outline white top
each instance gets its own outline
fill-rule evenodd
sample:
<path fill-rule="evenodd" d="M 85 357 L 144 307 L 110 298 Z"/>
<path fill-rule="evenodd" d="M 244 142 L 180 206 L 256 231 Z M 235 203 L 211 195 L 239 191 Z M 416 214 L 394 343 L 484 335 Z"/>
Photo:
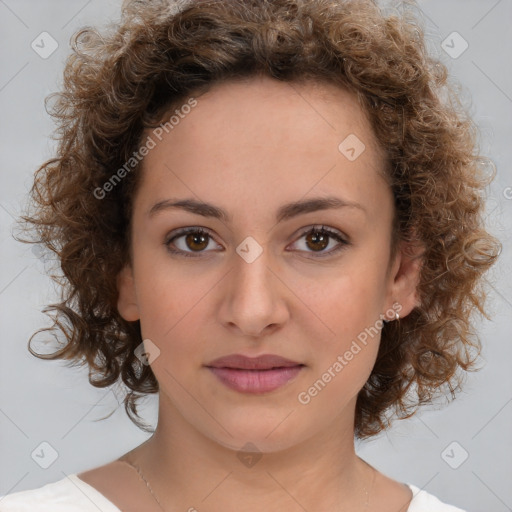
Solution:
<path fill-rule="evenodd" d="M 6 495 L 0 497 L 0 512 L 123 512 L 111 502 L 96 489 L 80 479 L 76 474 L 71 474 L 62 480 L 31 490 L 22 491 Z M 466 512 L 461 509 L 444 503 L 434 496 L 423 490 L 411 484 L 405 484 L 413 491 L 413 498 L 407 512 Z"/>

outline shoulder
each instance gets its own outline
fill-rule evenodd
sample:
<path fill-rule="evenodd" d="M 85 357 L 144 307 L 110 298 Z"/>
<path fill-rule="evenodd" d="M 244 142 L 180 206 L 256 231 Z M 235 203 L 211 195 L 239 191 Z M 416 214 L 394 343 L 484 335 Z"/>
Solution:
<path fill-rule="evenodd" d="M 413 498 L 407 511 L 408 512 L 466 512 L 462 509 L 445 503 L 439 500 L 438 498 L 424 490 L 422 490 L 411 484 L 407 484 L 413 494 Z"/>
<path fill-rule="evenodd" d="M 39 488 L 17 492 L 0 497 L 0 512 L 98 512 L 98 508 L 104 512 L 121 512 L 100 493 L 90 486 L 81 481 L 76 474 L 71 474 L 59 481 L 47 484 Z"/>

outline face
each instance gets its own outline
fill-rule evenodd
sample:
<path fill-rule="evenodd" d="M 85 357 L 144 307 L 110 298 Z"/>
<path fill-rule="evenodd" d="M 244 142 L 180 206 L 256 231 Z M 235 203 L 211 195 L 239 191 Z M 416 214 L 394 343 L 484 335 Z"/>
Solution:
<path fill-rule="evenodd" d="M 183 109 L 179 120 L 168 133 L 146 133 L 157 142 L 144 159 L 142 180 L 134 200 L 132 227 L 132 263 L 119 274 L 119 311 L 127 321 L 140 320 L 142 334 L 160 390 L 161 403 L 174 423 L 185 425 L 225 446 L 238 449 L 250 441 L 261 451 L 284 449 L 321 433 L 352 428 L 356 396 L 369 376 L 376 359 L 384 315 L 391 321 L 396 310 L 405 317 L 416 304 L 417 265 L 406 257 L 403 248 L 390 260 L 393 195 L 382 174 L 386 160 L 354 95 L 332 85 L 288 84 L 268 78 L 253 78 L 247 81 L 222 83 L 196 99 L 195 107 Z M 253 357 L 271 353 L 303 366 L 263 375 L 263 371 L 211 370 L 213 360 L 233 353 Z M 188 200 L 213 205 L 208 208 L 170 206 L 174 202 Z M 288 205 L 333 197 L 331 204 L 310 203 L 301 207 Z M 235 389 L 221 380 L 222 375 L 239 387 Z"/>

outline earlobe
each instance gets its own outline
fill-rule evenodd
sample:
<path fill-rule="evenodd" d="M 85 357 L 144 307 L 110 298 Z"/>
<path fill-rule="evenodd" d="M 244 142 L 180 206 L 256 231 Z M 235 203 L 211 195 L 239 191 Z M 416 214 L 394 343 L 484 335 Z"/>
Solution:
<path fill-rule="evenodd" d="M 118 300 L 117 307 L 120 314 L 126 321 L 135 321 L 140 319 L 136 293 L 133 272 L 130 265 L 126 265 L 119 273 L 117 277 Z"/>

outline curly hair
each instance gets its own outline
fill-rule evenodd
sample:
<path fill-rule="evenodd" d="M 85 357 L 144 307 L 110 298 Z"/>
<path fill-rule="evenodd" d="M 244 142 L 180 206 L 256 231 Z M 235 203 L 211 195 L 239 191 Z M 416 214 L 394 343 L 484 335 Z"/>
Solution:
<path fill-rule="evenodd" d="M 328 82 L 355 93 L 385 153 L 389 181 L 395 200 L 393 248 L 401 241 L 420 242 L 425 246 L 418 289 L 419 304 L 403 320 L 384 324 L 376 364 L 357 398 L 354 431 L 360 440 L 377 434 L 391 425 L 390 411 L 399 419 L 409 417 L 440 394 L 447 397 L 460 390 L 465 371 L 472 371 L 483 346 L 473 329 L 473 316 L 476 311 L 488 318 L 484 275 L 500 254 L 501 243 L 484 228 L 485 188 L 491 179 L 480 171 L 482 158 L 478 153 L 478 132 L 450 82 L 446 66 L 427 52 L 423 29 L 413 10 L 387 13 L 372 0 L 163 0 L 125 2 L 119 23 L 113 23 L 101 33 L 89 26 L 75 34 L 64 72 L 62 92 L 51 95 L 58 143 L 55 156 L 37 169 L 30 195 L 32 209 L 21 217 L 33 237 L 23 242 L 38 243 L 56 254 L 63 275 L 50 275 L 61 284 L 60 301 L 42 310 L 53 318 L 53 325 L 36 331 L 28 342 L 28 350 L 36 357 L 89 365 L 89 383 L 100 388 L 119 382 L 127 388 L 123 404 L 130 419 L 140 428 L 148 432 L 137 411 L 137 400 L 160 389 L 150 366 L 142 364 L 133 351 L 142 341 L 139 321 L 125 321 L 117 311 L 117 274 L 131 259 L 130 230 L 133 198 L 139 182 L 140 162 L 108 191 L 104 185 L 141 145 L 144 130 L 162 123 L 163 115 L 192 95 L 197 96 L 224 81 L 264 75 L 289 83 L 307 81 Z M 53 354 L 39 354 L 30 347 L 33 337 L 42 331 L 63 332 L 67 342 Z"/>

